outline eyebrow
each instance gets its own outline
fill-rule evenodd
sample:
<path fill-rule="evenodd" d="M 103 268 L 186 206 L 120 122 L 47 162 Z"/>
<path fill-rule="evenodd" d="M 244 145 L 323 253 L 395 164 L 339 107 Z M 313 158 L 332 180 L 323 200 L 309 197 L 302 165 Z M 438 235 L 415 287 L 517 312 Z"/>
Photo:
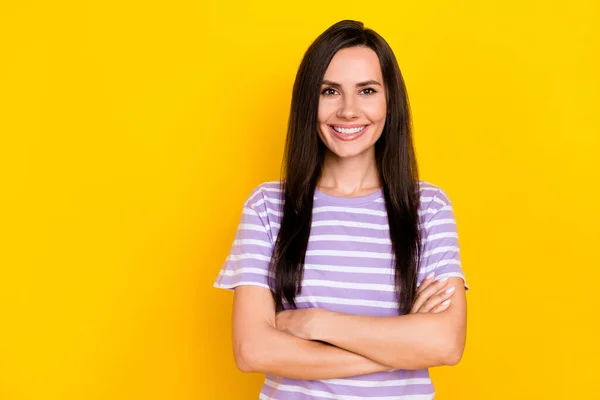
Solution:
<path fill-rule="evenodd" d="M 378 81 L 374 80 L 367 80 L 369 81 L 360 82 L 356 84 L 356 87 L 361 87 L 365 86 L 374 85 L 382 86 Z M 341 87 L 341 84 L 331 81 L 327 80 L 323 80 L 322 85 L 327 85 L 335 87 Z"/>

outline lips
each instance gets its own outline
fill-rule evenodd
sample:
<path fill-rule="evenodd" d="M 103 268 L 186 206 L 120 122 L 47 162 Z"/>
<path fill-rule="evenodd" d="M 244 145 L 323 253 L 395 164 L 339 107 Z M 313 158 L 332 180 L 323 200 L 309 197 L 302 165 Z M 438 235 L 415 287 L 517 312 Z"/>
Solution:
<path fill-rule="evenodd" d="M 365 133 L 369 129 L 370 125 L 364 125 L 356 124 L 354 125 L 343 125 L 345 126 L 337 125 L 328 125 L 328 128 L 332 135 L 340 140 L 345 141 L 352 141 L 357 139 Z"/>

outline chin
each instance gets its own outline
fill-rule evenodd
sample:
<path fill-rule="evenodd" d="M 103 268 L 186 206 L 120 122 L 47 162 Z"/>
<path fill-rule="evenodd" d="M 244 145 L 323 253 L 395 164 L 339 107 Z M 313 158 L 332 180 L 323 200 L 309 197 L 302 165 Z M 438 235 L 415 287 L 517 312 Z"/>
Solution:
<path fill-rule="evenodd" d="M 368 152 L 370 148 L 362 148 L 360 149 L 329 149 L 330 152 L 335 156 L 342 159 L 347 159 L 359 156 Z"/>

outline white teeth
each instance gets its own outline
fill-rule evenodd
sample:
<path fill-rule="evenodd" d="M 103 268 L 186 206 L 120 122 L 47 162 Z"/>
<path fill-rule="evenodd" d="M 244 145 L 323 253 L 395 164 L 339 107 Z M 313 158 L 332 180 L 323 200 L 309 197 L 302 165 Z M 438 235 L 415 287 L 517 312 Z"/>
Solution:
<path fill-rule="evenodd" d="M 361 132 L 365 127 L 365 126 L 354 128 L 342 128 L 334 126 L 333 125 L 333 129 L 338 132 L 344 134 L 350 135 L 351 134 L 355 134 Z"/>

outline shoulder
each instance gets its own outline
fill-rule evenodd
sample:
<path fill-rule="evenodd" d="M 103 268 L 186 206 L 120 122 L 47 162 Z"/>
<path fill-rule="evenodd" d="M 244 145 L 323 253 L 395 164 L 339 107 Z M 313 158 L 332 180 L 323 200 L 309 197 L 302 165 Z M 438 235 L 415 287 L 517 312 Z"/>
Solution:
<path fill-rule="evenodd" d="M 428 181 L 420 180 L 419 183 L 420 203 L 420 207 L 422 210 L 439 211 L 446 207 L 451 206 L 451 201 L 449 197 L 445 191 L 439 186 Z"/>
<path fill-rule="evenodd" d="M 244 203 L 244 206 L 259 212 L 264 211 L 267 209 L 279 208 L 279 206 L 282 202 L 282 181 L 278 180 L 276 181 L 266 181 L 256 186 L 251 192 Z"/>

